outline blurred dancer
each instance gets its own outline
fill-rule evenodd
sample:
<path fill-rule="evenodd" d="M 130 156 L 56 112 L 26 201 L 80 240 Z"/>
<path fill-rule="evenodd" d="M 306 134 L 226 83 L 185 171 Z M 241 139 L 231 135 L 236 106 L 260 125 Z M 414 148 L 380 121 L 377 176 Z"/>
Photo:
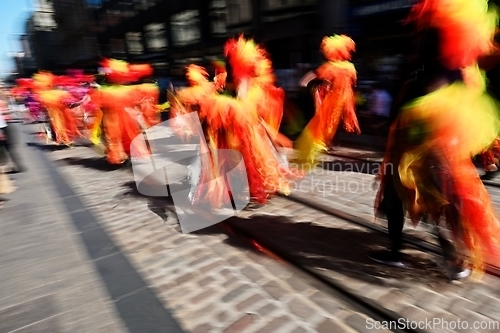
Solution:
<path fill-rule="evenodd" d="M 337 35 L 332 37 L 324 37 L 321 46 L 321 51 L 327 60 L 322 66 L 302 80 L 301 85 L 305 86 L 314 79 L 317 83 L 312 87 L 316 111 L 314 116 L 303 131 L 295 144 L 299 154 L 298 158 L 299 162 L 314 165 L 318 152 L 326 151 L 342 120 L 347 131 L 361 133 L 355 112 L 355 101 L 353 87 L 356 82 L 356 72 L 354 65 L 350 62 L 351 54 L 355 49 L 355 44 L 352 39 L 344 35 Z"/>
<path fill-rule="evenodd" d="M 425 1 L 414 7 L 410 18 L 419 30 L 417 51 L 413 60 L 414 70 L 395 103 L 392 114 L 393 124 L 389 138 L 387 151 L 381 170 L 382 183 L 377 196 L 376 209 L 387 216 L 391 250 L 372 253 L 371 258 L 379 262 L 400 267 L 406 266 L 401 260 L 402 234 L 404 223 L 404 210 L 406 209 L 415 225 L 424 216 L 429 216 L 439 225 L 440 219 L 444 217 L 456 241 L 452 243 L 439 234 L 439 239 L 443 252 L 447 273 L 452 280 L 469 276 L 472 268 L 482 269 L 484 262 L 499 262 L 500 250 L 497 239 L 500 234 L 500 225 L 494 214 L 490 198 L 480 179 L 471 158 L 485 149 L 494 141 L 500 130 L 496 103 L 480 89 L 466 88 L 464 80 L 470 82 L 471 76 L 464 78 L 463 74 L 476 74 L 473 79 L 481 81 L 477 71 L 477 58 L 491 51 L 493 33 L 496 25 L 496 15 L 487 11 L 487 2 L 483 0 Z M 462 256 L 462 252 L 469 253 L 472 263 L 467 263 Z"/>
<path fill-rule="evenodd" d="M 197 186 L 191 196 L 191 201 L 209 201 L 215 209 L 224 204 L 224 194 L 229 192 L 222 177 L 218 177 L 219 173 L 223 172 L 226 161 L 217 161 L 217 157 L 210 155 L 221 149 L 229 149 L 239 151 L 243 158 L 247 175 L 251 200 L 262 205 L 269 197 L 277 192 L 290 193 L 289 180 L 297 175 L 289 169 L 286 161 L 279 150 L 280 146 L 291 147 L 291 142 L 278 132 L 283 113 L 284 91 L 274 85 L 275 81 L 271 63 L 266 52 L 252 41 L 241 37 L 227 41 L 224 49 L 229 65 L 227 71 L 218 66 L 214 81 L 209 81 L 207 72 L 204 68 L 194 65 L 188 67 L 187 77 L 191 86 L 180 90 L 171 99 L 171 112 L 174 117 L 191 112 L 197 111 L 204 129 L 203 136 L 206 140 L 210 151 L 200 153 L 200 160 L 196 182 L 205 186 Z"/>
<path fill-rule="evenodd" d="M 133 65 L 120 60 L 106 59 L 102 64 L 108 84 L 101 86 L 90 95 L 91 99 L 100 106 L 95 115 L 95 121 L 92 127 L 91 140 L 95 143 L 99 142 L 99 131 L 103 132 L 105 139 L 106 158 L 110 164 L 122 164 L 130 158 L 133 151 L 143 156 L 150 154 L 147 146 L 132 147 L 133 141 L 135 137 L 142 134 L 144 129 L 159 123 L 160 118 L 158 102 L 159 92 L 157 85 L 148 83 L 136 84 L 141 79 L 151 75 L 153 71 L 150 65 Z"/>
<path fill-rule="evenodd" d="M 78 129 L 75 115 L 71 111 L 69 106 L 75 98 L 68 92 L 58 87 L 63 79 L 48 72 L 41 72 L 34 75 L 34 85 L 33 90 L 36 95 L 38 100 L 47 111 L 51 128 L 55 134 L 54 140 L 57 144 L 71 147 L 75 139 L 80 136 Z"/>
<path fill-rule="evenodd" d="M 23 172 L 27 170 L 22 162 L 17 150 L 18 139 L 16 131 L 13 125 L 8 122 L 10 117 L 9 116 L 10 111 L 9 110 L 6 102 L 0 99 L 0 127 L 1 137 L 0 141 L 2 143 L 0 147 L 6 155 L 2 159 L 6 160 L 7 154 L 10 158 L 10 162 L 14 164 L 14 172 Z M 4 161 L 0 161 L 1 164 Z"/>
<path fill-rule="evenodd" d="M 70 70 L 63 81 L 64 85 L 62 88 L 70 93 L 74 100 L 69 101 L 69 107 L 76 118 L 77 122 L 77 126 L 81 136 L 84 137 L 88 137 L 88 132 L 93 122 L 97 108 L 97 103 L 93 102 L 91 97 L 94 83 L 95 83 L 95 79 L 93 75 L 84 75 L 83 71 L 75 70 Z"/>
<path fill-rule="evenodd" d="M 54 129 L 50 121 L 50 118 L 47 111 L 40 101 L 35 88 L 35 82 L 32 78 L 28 78 L 16 79 L 17 86 L 12 89 L 13 93 L 19 96 L 23 96 L 25 105 L 28 110 L 29 115 L 27 121 L 33 123 L 42 123 L 42 130 L 39 134 L 40 137 L 45 139 L 47 143 L 56 141 L 56 137 Z"/>
<path fill-rule="evenodd" d="M 4 161 L 3 157 L 0 161 L 0 194 L 8 194 L 16 190 L 12 183 L 8 177 L 4 172 Z M 7 122 L 4 116 L 3 112 L 0 112 L 0 149 L 4 148 L 7 144 L 7 134 L 5 130 L 8 126 Z M 3 209 L 4 199 L 0 198 L 0 209 Z M 2 153 L 0 150 L 0 154 Z"/>

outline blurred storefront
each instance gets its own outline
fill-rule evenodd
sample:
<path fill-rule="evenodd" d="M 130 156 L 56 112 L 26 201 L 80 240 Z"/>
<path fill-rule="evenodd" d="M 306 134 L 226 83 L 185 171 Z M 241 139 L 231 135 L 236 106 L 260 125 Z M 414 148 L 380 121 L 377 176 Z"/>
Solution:
<path fill-rule="evenodd" d="M 292 69 L 301 63 L 319 63 L 321 59 L 318 49 L 322 35 L 342 32 L 345 27 L 348 0 L 291 0 L 287 1 L 271 0 L 189 0 L 182 1 L 150 0 L 138 1 L 108 0 L 91 7 L 91 28 L 97 37 L 100 52 L 103 56 L 125 59 L 132 62 L 146 61 L 152 63 L 158 73 L 165 76 L 174 76 L 183 75 L 185 65 L 191 62 L 209 65 L 212 60 L 222 58 L 222 48 L 227 38 L 242 34 L 256 39 L 259 43 L 263 43 L 270 53 L 276 69 Z"/>
<path fill-rule="evenodd" d="M 361 84 L 365 81 L 382 81 L 393 94 L 395 91 L 401 67 L 413 47 L 412 30 L 405 22 L 412 7 L 418 0 L 350 0 L 348 26 L 347 33 L 356 41 L 357 47 L 354 62 L 358 70 L 358 77 Z"/>
<path fill-rule="evenodd" d="M 58 65 L 55 69 L 61 72 L 68 68 L 77 68 L 84 69 L 90 72 L 96 72 L 95 64 L 99 56 L 97 41 L 90 28 L 90 24 L 87 1 L 81 0 L 53 0 L 53 4 L 55 15 L 55 20 L 57 23 L 57 37 L 60 55 L 61 55 Z M 92 4 L 98 3 L 94 0 L 88 3 Z"/>
<path fill-rule="evenodd" d="M 99 57 L 111 57 L 134 62 L 150 62 L 160 76 L 180 75 L 187 63 L 194 62 L 205 64 L 222 57 L 222 48 L 227 38 L 242 33 L 264 44 L 271 56 L 276 69 L 297 70 L 297 64 L 317 65 L 323 60 L 318 50 L 322 36 L 345 32 L 354 38 L 358 46 L 357 55 L 371 57 L 372 52 L 389 55 L 405 52 L 409 43 L 407 33 L 401 23 L 415 0 L 197 0 L 172 1 L 168 0 L 53 0 L 53 16 L 57 24 L 51 38 L 58 43 L 59 67 L 77 66 L 97 67 Z M 43 50 L 36 50 L 36 56 L 43 55 Z M 43 67 L 53 67 L 52 63 Z"/>

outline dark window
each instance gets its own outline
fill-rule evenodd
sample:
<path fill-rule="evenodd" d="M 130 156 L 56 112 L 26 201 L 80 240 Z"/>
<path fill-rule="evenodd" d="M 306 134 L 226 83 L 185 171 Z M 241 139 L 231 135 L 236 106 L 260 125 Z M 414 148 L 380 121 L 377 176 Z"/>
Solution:
<path fill-rule="evenodd" d="M 182 12 L 171 17 L 171 28 L 173 43 L 177 46 L 181 46 L 190 44 L 198 42 L 200 39 L 200 27 L 199 10 L 187 10 Z"/>

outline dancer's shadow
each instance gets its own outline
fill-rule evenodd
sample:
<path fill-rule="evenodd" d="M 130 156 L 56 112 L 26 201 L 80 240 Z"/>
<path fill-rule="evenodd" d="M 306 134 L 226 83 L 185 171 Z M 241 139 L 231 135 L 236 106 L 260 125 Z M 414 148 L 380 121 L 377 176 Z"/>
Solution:
<path fill-rule="evenodd" d="M 500 179 L 500 172 L 498 171 L 494 172 L 487 172 L 479 178 L 481 178 L 481 180 L 485 180 L 490 181 Z M 500 181 L 498 182 L 499 184 L 500 182 Z"/>
<path fill-rule="evenodd" d="M 122 187 L 126 189 L 122 196 L 130 196 L 136 198 L 145 199 L 149 210 L 161 218 L 163 222 L 172 225 L 178 225 L 178 220 L 179 220 L 172 196 L 168 195 L 158 195 L 154 196 L 145 194 L 146 193 L 161 193 L 159 189 L 161 185 L 154 185 L 158 188 L 151 188 L 146 182 L 138 189 L 135 181 L 131 181 L 123 184 Z"/>
<path fill-rule="evenodd" d="M 43 135 L 44 133 L 44 131 L 43 130 L 40 130 L 36 131 L 26 131 L 26 134 L 31 135 Z"/>
<path fill-rule="evenodd" d="M 187 213 L 182 210 L 191 206 L 187 198 L 182 199 L 182 196 L 175 196 L 175 202 L 172 193 L 183 191 L 191 187 L 190 180 L 187 175 L 179 178 L 172 184 L 167 189 L 166 185 L 162 185 L 158 183 L 158 179 L 152 175 L 142 180 L 138 187 L 135 181 L 126 182 L 122 186 L 126 190 L 114 199 L 122 200 L 122 198 L 131 197 L 146 200 L 148 209 L 162 219 L 163 222 L 169 225 L 175 225 L 178 232 L 182 233 L 179 217 L 178 213 Z M 217 223 L 213 225 L 191 233 L 194 234 L 206 234 L 217 233 L 215 234 L 227 233 L 224 228 L 220 228 Z M 209 214 L 212 212 L 208 206 L 205 212 Z M 238 241 L 240 247 L 244 246 L 244 242 Z M 254 206 L 249 205 L 250 208 Z"/>
<path fill-rule="evenodd" d="M 117 165 L 111 164 L 103 157 L 81 158 L 69 157 L 59 160 L 61 163 L 65 163 L 71 165 L 80 166 L 97 170 L 102 171 L 114 171 L 120 169 L 126 169 L 131 166 L 127 163 Z"/>
<path fill-rule="evenodd" d="M 330 278 L 335 279 L 342 275 L 352 279 L 395 288 L 405 288 L 415 283 L 442 285 L 448 284 L 448 280 L 441 268 L 436 265 L 434 256 L 414 250 L 404 256 L 405 261 L 411 263 L 412 267 L 407 269 L 395 268 L 375 263 L 366 256 L 372 251 L 388 247 L 386 236 L 376 233 L 352 228 L 346 229 L 333 226 L 323 226 L 309 222 L 297 222 L 285 216 L 274 216 L 260 214 L 256 212 L 248 218 L 238 217 L 233 217 L 225 221 L 190 233 L 196 235 L 227 235 L 224 241 L 229 245 L 262 254 L 258 247 L 238 237 L 238 229 L 253 238 L 263 246 L 268 248 L 284 258 L 292 262 L 319 272 Z M 148 196 L 146 188 L 137 189 L 136 183 L 132 181 L 122 185 L 128 190 L 122 195 L 129 195 L 146 199 L 149 209 L 170 225 L 175 225 L 178 232 L 181 233 L 175 204 L 170 196 Z M 233 227 L 237 231 L 234 235 L 226 226 Z"/>
<path fill-rule="evenodd" d="M 27 142 L 27 146 L 36 148 L 40 150 L 45 151 L 51 152 L 65 150 L 69 149 L 70 148 L 64 145 L 59 145 L 45 144 L 34 142 Z"/>
<path fill-rule="evenodd" d="M 434 261 L 434 256 L 414 250 L 404 255 L 404 259 L 411 264 L 411 268 L 405 269 L 395 268 L 375 263 L 368 258 L 368 253 L 388 246 L 386 236 L 377 233 L 356 229 L 347 229 L 330 226 L 323 226 L 309 222 L 298 222 L 284 216 L 276 216 L 253 214 L 249 219 L 234 217 L 225 222 L 241 230 L 257 240 L 264 246 L 276 252 L 283 258 L 336 279 L 339 273 L 350 278 L 381 285 L 399 288 L 416 283 L 433 284 L 444 284 L 448 283 L 447 277 Z"/>

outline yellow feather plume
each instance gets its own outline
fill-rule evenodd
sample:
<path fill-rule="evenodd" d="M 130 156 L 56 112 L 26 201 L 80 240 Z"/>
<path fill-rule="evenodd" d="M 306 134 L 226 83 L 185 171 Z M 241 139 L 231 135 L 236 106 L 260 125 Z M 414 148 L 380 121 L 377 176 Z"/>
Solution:
<path fill-rule="evenodd" d="M 205 68 L 202 67 L 194 64 L 187 66 L 187 70 L 186 77 L 190 84 L 193 85 L 201 85 L 205 83 L 209 82 L 208 77 L 210 76 L 209 75 Z"/>
<path fill-rule="evenodd" d="M 55 76 L 53 74 L 49 72 L 41 71 L 33 76 L 35 82 L 34 82 L 36 87 L 43 89 L 52 87 L 53 84 L 55 80 Z"/>
<path fill-rule="evenodd" d="M 126 73 L 129 71 L 128 64 L 126 61 L 113 59 L 109 59 L 107 63 L 107 65 L 112 71 L 117 72 Z"/>
<path fill-rule="evenodd" d="M 336 61 L 351 60 L 351 52 L 355 51 L 355 44 L 353 40 L 349 37 L 345 35 L 335 35 L 330 37 L 324 37 L 321 44 L 320 49 L 323 54 L 328 61 Z"/>

